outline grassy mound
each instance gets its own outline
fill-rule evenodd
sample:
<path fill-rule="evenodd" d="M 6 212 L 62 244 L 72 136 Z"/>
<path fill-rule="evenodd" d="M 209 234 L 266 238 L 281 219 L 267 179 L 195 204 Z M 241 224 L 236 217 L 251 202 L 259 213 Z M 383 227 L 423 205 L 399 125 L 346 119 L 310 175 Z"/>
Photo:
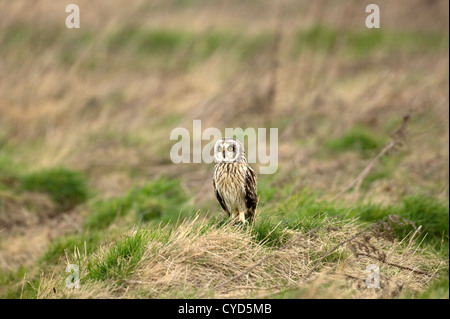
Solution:
<path fill-rule="evenodd" d="M 393 239 L 377 225 L 365 227 L 353 220 L 338 220 L 326 217 L 322 219 L 320 226 L 306 232 L 282 227 L 279 236 L 286 236 L 287 240 L 280 247 L 268 247 L 252 226 L 244 227 L 228 223 L 214 223 L 203 220 L 186 220 L 175 226 L 171 225 L 148 229 L 136 229 L 123 235 L 120 240 L 100 247 L 96 251 L 86 255 L 81 249 L 66 261 L 80 266 L 81 289 L 69 289 L 65 287 L 65 279 L 68 274 L 63 271 L 40 281 L 37 298 L 89 298 L 93 297 L 108 298 L 193 298 L 292 297 L 299 298 L 312 296 L 329 298 L 358 297 L 397 297 L 403 294 L 415 295 L 417 291 L 425 290 L 434 276 L 441 276 L 448 268 L 448 263 L 443 257 L 427 255 L 411 234 L 402 240 Z M 365 285 L 368 274 L 365 267 L 375 264 L 380 270 L 380 289 L 367 289 Z M 448 294 L 448 289 L 440 292 L 440 296 Z M 281 225 L 276 225 L 273 232 Z"/>

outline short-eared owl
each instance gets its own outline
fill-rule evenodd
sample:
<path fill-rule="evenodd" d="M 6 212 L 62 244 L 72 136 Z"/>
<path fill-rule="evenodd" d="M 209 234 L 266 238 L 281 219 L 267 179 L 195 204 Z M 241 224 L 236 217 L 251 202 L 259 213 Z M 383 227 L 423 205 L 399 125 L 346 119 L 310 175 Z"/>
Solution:
<path fill-rule="evenodd" d="M 234 219 L 238 218 L 242 222 L 248 221 L 252 222 L 254 220 L 256 207 L 258 202 L 257 193 L 257 179 L 255 173 L 247 162 L 243 145 L 238 140 L 231 138 L 222 138 L 215 143 L 214 156 L 216 164 L 214 173 L 213 184 L 216 196 L 223 209 Z"/>

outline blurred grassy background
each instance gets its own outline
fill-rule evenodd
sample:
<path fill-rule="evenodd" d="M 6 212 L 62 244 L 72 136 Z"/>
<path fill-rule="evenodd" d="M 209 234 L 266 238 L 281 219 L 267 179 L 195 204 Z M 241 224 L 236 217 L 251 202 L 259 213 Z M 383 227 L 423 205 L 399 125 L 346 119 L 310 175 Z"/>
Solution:
<path fill-rule="evenodd" d="M 370 223 L 394 212 L 424 226 L 431 245 L 444 241 L 448 256 L 449 104 L 449 65 L 448 0 L 378 1 L 381 12 L 381 30 L 367 29 L 365 8 L 371 1 L 301 1 L 235 0 L 207 2 L 192 0 L 148 1 L 75 1 L 81 9 L 81 29 L 67 29 L 65 7 L 70 1 L 0 1 L 0 287 L 0 294 L 17 297 L 17 288 L 8 288 L 23 279 L 24 272 L 34 274 L 57 263 L 65 249 L 86 245 L 91 252 L 105 239 L 115 238 L 134 225 L 169 223 L 198 212 L 212 218 L 219 215 L 211 184 L 213 164 L 172 164 L 169 157 L 171 130 L 176 127 L 192 128 L 192 120 L 201 118 L 203 127 L 279 127 L 279 169 L 275 176 L 259 175 L 260 214 L 274 218 L 257 225 L 255 237 L 262 241 L 269 233 L 275 246 L 283 241 L 283 234 L 271 231 L 279 220 L 285 220 L 286 229 L 308 228 L 309 217 L 326 213 L 333 216 L 355 217 Z M 347 192 L 337 202 L 332 199 L 356 177 L 387 142 L 406 114 L 411 116 L 404 145 L 382 159 L 366 178 L 358 191 Z"/>

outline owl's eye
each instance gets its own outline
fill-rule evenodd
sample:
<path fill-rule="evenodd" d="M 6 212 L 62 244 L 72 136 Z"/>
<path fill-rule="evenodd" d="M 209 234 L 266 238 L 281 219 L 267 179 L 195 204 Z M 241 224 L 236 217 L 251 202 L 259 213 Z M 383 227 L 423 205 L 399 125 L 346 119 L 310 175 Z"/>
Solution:
<path fill-rule="evenodd" d="M 222 147 L 219 146 L 218 148 L 218 152 L 222 152 Z"/>
<path fill-rule="evenodd" d="M 234 151 L 234 147 L 233 146 L 229 146 L 228 149 L 229 153 L 230 152 Z"/>

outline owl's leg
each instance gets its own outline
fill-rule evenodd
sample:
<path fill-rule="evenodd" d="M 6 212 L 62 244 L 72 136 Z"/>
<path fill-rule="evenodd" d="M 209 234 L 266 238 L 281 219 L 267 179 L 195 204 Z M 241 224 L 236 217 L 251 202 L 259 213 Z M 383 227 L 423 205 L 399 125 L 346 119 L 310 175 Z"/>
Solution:
<path fill-rule="evenodd" d="M 245 211 L 240 211 L 239 214 L 239 221 L 243 223 L 244 225 L 246 221 L 245 215 Z"/>
<path fill-rule="evenodd" d="M 245 218 L 249 223 L 253 223 L 255 218 L 255 214 L 254 210 L 247 210 L 245 214 Z"/>

